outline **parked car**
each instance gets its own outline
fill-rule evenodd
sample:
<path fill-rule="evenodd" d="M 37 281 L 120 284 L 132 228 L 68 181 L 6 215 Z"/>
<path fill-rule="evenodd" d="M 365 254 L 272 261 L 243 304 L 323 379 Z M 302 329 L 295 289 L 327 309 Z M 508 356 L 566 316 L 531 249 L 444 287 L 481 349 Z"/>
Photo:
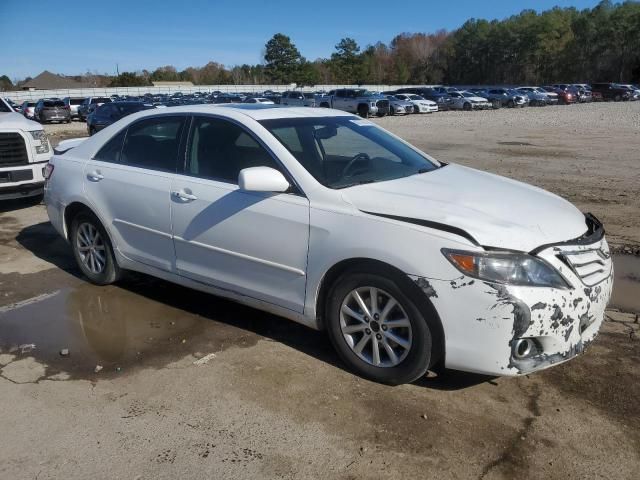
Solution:
<path fill-rule="evenodd" d="M 33 119 L 34 117 L 34 113 L 35 107 L 37 102 L 29 101 L 24 101 L 21 108 L 21 113 L 28 119 Z"/>
<path fill-rule="evenodd" d="M 444 93 L 430 87 L 404 87 L 395 91 L 395 93 L 414 94 L 418 95 L 437 104 L 439 110 L 449 110 L 449 102 L 451 98 L 446 92 Z"/>
<path fill-rule="evenodd" d="M 575 99 L 575 103 L 586 103 L 592 101 L 592 95 L 590 89 L 588 92 L 583 88 L 576 87 L 572 84 L 554 84 L 553 87 L 555 88 L 572 94 Z"/>
<path fill-rule="evenodd" d="M 14 111 L 4 99 L 0 97 L 0 200 L 30 197 L 36 197 L 43 194 L 44 178 L 44 172 L 51 155 L 51 146 L 41 124 L 27 119 L 21 114 Z"/>
<path fill-rule="evenodd" d="M 79 105 L 77 109 L 78 117 L 81 121 L 86 121 L 87 117 L 91 113 L 98 107 L 104 104 L 113 101 L 108 97 L 88 97 Z"/>
<path fill-rule="evenodd" d="M 482 95 L 490 101 L 500 102 L 500 106 L 514 108 L 527 106 L 529 102 L 528 96 L 522 93 L 519 93 L 514 90 L 503 88 L 492 88 L 484 91 Z"/>
<path fill-rule="evenodd" d="M 203 105 L 135 113 L 51 159 L 44 198 L 51 224 L 69 243 L 81 272 L 92 282 L 102 286 L 116 281 L 125 270 L 135 270 L 266 310 L 316 329 L 325 329 L 342 360 L 358 374 L 377 381 L 395 385 L 416 380 L 436 365 L 491 375 L 524 375 L 561 363 L 581 353 L 596 338 L 612 290 L 612 260 L 601 223 L 558 196 L 516 181 L 454 164 L 443 164 L 372 123 L 345 112 L 296 108 Z"/>
<path fill-rule="evenodd" d="M 467 91 L 451 91 L 449 94 L 451 98 L 449 105 L 451 109 L 468 111 L 482 109 L 491 109 L 492 105 L 487 98 L 484 98 L 474 93 Z"/>
<path fill-rule="evenodd" d="M 631 93 L 628 89 L 619 87 L 613 83 L 595 83 L 591 85 L 593 93 L 597 92 L 601 95 L 603 100 L 608 101 L 612 100 L 615 101 L 628 101 L 631 97 Z"/>
<path fill-rule="evenodd" d="M 629 100 L 634 101 L 636 101 L 640 99 L 640 89 L 638 86 L 631 84 L 616 84 L 617 87 L 625 89 L 629 91 L 630 95 Z"/>
<path fill-rule="evenodd" d="M 558 102 L 557 98 L 557 94 L 554 94 L 555 98 L 555 101 L 549 97 L 549 93 L 542 90 L 537 87 L 521 87 L 514 89 L 518 92 L 525 95 L 529 98 L 529 106 L 546 106 Z"/>
<path fill-rule="evenodd" d="M 79 119 L 80 117 L 78 113 L 78 109 L 80 105 L 84 102 L 85 98 L 83 97 L 66 97 L 62 99 L 69 108 L 72 120 L 75 119 Z"/>
<path fill-rule="evenodd" d="M 572 87 L 577 91 L 578 95 L 578 102 L 583 103 L 589 103 L 593 101 L 593 96 L 591 88 L 588 84 L 571 84 Z"/>
<path fill-rule="evenodd" d="M 280 98 L 280 104 L 284 105 L 293 106 L 300 106 L 315 107 L 316 105 L 315 95 L 311 92 L 292 91 L 284 92 Z"/>
<path fill-rule="evenodd" d="M 22 113 L 22 106 L 15 103 L 10 99 L 9 98 L 5 98 L 4 100 L 7 105 L 15 112 L 18 113 Z"/>
<path fill-rule="evenodd" d="M 318 106 L 326 108 L 331 108 L 357 114 L 365 118 L 372 114 L 381 117 L 387 115 L 390 111 L 389 100 L 380 95 L 377 95 L 365 89 L 339 89 L 330 91 L 327 95 L 316 98 Z"/>
<path fill-rule="evenodd" d="M 128 115 L 144 110 L 156 108 L 152 104 L 136 101 L 117 101 L 103 104 L 94 110 L 87 118 L 87 129 L 90 136 L 123 118 Z"/>
<path fill-rule="evenodd" d="M 403 99 L 396 97 L 393 95 L 384 95 L 389 100 L 390 108 L 390 115 L 401 115 L 410 114 L 414 112 L 414 107 L 413 103 Z"/>
<path fill-rule="evenodd" d="M 428 100 L 416 94 L 406 93 L 397 93 L 393 95 L 401 100 L 405 100 L 413 104 L 413 113 L 431 113 L 438 112 L 439 108 L 437 103 L 431 100 Z"/>
<path fill-rule="evenodd" d="M 267 98 L 261 97 L 249 97 L 244 100 L 244 103 L 257 103 L 265 105 L 274 105 L 275 103 L 271 100 Z"/>
<path fill-rule="evenodd" d="M 53 122 L 70 123 L 71 119 L 69 109 L 62 100 L 53 98 L 55 99 L 42 99 L 37 102 L 34 108 L 34 119 L 41 123 Z"/>
<path fill-rule="evenodd" d="M 543 88 L 546 92 L 550 93 L 554 93 L 557 95 L 559 104 L 568 105 L 573 104 L 577 102 L 577 95 L 573 91 L 569 90 L 564 90 L 551 86 L 545 86 L 541 88 Z"/>

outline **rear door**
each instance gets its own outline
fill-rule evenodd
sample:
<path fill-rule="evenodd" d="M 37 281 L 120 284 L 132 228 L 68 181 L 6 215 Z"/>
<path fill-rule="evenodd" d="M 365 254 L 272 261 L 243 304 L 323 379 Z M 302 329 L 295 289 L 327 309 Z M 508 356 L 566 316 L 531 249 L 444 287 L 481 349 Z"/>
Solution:
<path fill-rule="evenodd" d="M 171 229 L 170 206 L 170 195 L 171 183 L 176 171 L 179 157 L 186 130 L 187 117 L 182 115 L 162 115 L 139 120 L 113 137 L 85 166 L 85 189 L 88 197 L 114 237 L 118 250 L 126 257 L 146 265 L 169 271 L 173 270 L 175 257 Z"/>
<path fill-rule="evenodd" d="M 226 119 L 207 116 L 195 116 L 188 146 L 185 175 L 177 175 L 173 182 L 171 203 L 177 272 L 186 277 L 245 295 L 302 313 L 304 306 L 309 228 L 309 202 L 301 193 L 246 192 L 238 188 L 238 174 L 244 167 L 267 166 L 288 174 L 252 133 Z"/>

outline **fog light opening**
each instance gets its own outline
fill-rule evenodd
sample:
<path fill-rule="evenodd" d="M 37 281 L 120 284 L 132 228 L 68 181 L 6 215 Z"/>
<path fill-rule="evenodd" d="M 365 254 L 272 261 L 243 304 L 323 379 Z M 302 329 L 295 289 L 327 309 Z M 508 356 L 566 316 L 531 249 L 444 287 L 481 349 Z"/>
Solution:
<path fill-rule="evenodd" d="M 535 340 L 526 338 L 518 339 L 515 343 L 513 351 L 514 351 L 514 357 L 518 359 L 523 359 L 528 358 L 536 354 L 538 350 Z"/>

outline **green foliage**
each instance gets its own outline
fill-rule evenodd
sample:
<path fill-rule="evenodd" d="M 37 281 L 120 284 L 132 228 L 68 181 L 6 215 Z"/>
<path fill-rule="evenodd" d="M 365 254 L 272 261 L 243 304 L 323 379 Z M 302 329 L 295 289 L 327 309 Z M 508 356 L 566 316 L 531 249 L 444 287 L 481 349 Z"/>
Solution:
<path fill-rule="evenodd" d="M 291 83 L 298 74 L 300 66 L 303 60 L 302 56 L 289 37 L 280 33 L 276 33 L 267 43 L 264 57 L 265 61 L 265 72 L 270 81 L 277 84 Z"/>
<path fill-rule="evenodd" d="M 12 90 L 14 86 L 12 82 L 7 75 L 3 75 L 1 76 L 0 77 L 0 91 Z"/>
<path fill-rule="evenodd" d="M 349 84 L 364 83 L 362 66 L 364 61 L 360 53 L 360 48 L 354 39 L 346 37 L 342 39 L 335 47 L 336 52 L 331 55 L 331 66 L 337 83 L 344 84 Z"/>
<path fill-rule="evenodd" d="M 113 79 L 109 85 L 111 87 L 120 87 L 143 86 L 149 86 L 150 84 L 149 80 L 143 76 L 137 74 L 133 72 L 123 72 Z"/>

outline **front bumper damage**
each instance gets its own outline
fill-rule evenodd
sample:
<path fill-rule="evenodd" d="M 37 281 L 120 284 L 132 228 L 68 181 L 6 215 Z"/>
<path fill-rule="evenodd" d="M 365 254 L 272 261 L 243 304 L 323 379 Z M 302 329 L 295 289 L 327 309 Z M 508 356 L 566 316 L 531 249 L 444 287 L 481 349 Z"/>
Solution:
<path fill-rule="evenodd" d="M 531 373 L 566 361 L 581 353 L 596 337 L 601 327 L 613 285 L 613 268 L 606 240 L 602 237 L 594 243 L 566 244 L 546 247 L 534 253 L 557 269 L 570 285 L 567 289 L 502 285 L 462 276 L 451 280 L 434 279 L 416 276 L 411 277 L 430 299 L 442 319 L 445 336 L 445 367 L 490 375 L 509 376 Z"/>

